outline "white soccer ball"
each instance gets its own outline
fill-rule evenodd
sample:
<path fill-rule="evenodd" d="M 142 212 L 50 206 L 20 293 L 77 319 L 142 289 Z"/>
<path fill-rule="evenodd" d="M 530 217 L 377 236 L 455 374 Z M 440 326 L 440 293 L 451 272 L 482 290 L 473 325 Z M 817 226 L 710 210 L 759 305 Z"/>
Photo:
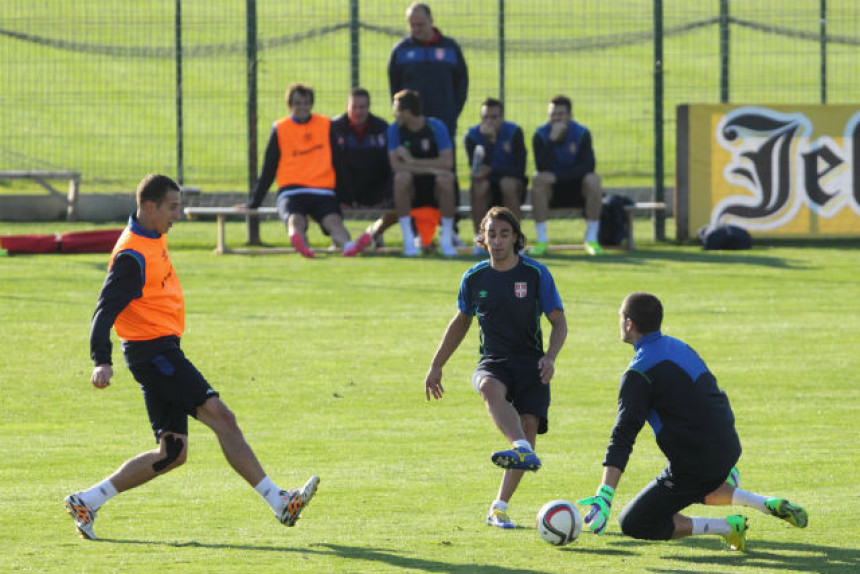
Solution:
<path fill-rule="evenodd" d="M 576 539 L 582 530 L 583 520 L 581 515 L 575 505 L 565 500 L 553 500 L 542 506 L 537 515 L 537 529 L 540 535 L 546 542 L 558 546 L 562 546 L 568 544 Z"/>

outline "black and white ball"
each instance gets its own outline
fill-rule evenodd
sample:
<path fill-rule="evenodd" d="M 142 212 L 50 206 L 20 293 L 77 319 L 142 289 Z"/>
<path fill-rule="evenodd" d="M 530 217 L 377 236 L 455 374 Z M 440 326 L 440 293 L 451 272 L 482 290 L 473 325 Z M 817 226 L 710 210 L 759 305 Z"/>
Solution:
<path fill-rule="evenodd" d="M 582 530 L 583 520 L 581 515 L 575 505 L 565 500 L 554 500 L 544 504 L 537 514 L 537 529 L 540 535 L 546 542 L 558 546 L 562 546 L 568 544 L 576 539 Z"/>

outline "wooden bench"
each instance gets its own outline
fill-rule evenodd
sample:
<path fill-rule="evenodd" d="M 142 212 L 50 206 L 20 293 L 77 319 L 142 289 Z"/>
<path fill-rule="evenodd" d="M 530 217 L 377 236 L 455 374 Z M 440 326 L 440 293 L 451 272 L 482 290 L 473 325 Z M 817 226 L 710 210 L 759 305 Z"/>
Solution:
<path fill-rule="evenodd" d="M 0 172 L 0 179 L 28 179 L 36 181 L 50 193 L 57 196 L 64 198 L 67 204 L 67 220 L 71 221 L 75 220 L 81 180 L 81 173 L 77 171 L 67 170 L 4 170 Z M 66 195 L 57 190 L 47 182 L 51 180 L 69 180 L 69 187 Z"/>
<path fill-rule="evenodd" d="M 226 254 L 295 253 L 294 248 L 258 248 L 254 249 L 238 248 L 228 248 L 226 244 L 226 217 L 246 217 L 250 215 L 277 215 L 277 209 L 273 207 L 261 207 L 255 210 L 245 210 L 232 207 L 187 207 L 183 210 L 189 219 L 208 216 L 216 218 L 217 232 L 215 254 Z M 661 212 L 666 212 L 666 203 L 643 202 L 625 207 L 627 227 L 626 250 L 636 250 L 633 230 L 634 216 L 638 214 Z M 376 209 L 354 209 L 343 212 L 346 219 L 375 219 L 382 215 L 383 211 Z M 560 209 L 551 211 L 551 218 L 581 216 L 581 209 Z M 582 244 L 570 245 L 550 244 L 550 251 L 580 249 Z M 471 206 L 458 206 L 457 213 L 468 217 L 471 213 Z M 523 204 L 520 209 L 523 215 L 532 213 L 532 204 Z M 472 245 L 459 248 L 460 253 L 471 253 Z M 400 248 L 387 248 L 385 252 L 399 252 Z"/>

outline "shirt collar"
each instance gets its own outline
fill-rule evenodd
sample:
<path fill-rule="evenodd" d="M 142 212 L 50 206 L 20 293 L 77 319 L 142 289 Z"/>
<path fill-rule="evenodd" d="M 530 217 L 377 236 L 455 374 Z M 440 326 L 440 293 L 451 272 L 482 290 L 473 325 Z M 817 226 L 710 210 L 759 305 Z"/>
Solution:
<path fill-rule="evenodd" d="M 639 338 L 639 339 L 634 345 L 634 350 L 637 351 L 644 345 L 653 342 L 663 336 L 660 330 L 653 332 L 649 333 Z"/>
<path fill-rule="evenodd" d="M 128 225 L 131 231 L 136 234 L 148 238 L 153 239 L 157 239 L 161 237 L 161 234 L 153 231 L 148 230 L 141 225 L 138 221 L 135 214 L 132 213 L 129 218 Z"/>

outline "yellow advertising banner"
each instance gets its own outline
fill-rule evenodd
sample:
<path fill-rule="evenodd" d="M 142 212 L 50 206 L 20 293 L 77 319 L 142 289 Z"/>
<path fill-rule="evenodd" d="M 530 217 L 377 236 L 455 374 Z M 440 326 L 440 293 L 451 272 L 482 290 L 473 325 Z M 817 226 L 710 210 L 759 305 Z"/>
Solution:
<path fill-rule="evenodd" d="M 860 235 L 860 106 L 836 105 L 773 106 L 753 105 L 687 105 L 678 107 L 678 137 L 676 207 L 679 240 L 707 224 L 727 223 L 741 227 L 755 235 L 770 236 L 827 236 Z"/>

